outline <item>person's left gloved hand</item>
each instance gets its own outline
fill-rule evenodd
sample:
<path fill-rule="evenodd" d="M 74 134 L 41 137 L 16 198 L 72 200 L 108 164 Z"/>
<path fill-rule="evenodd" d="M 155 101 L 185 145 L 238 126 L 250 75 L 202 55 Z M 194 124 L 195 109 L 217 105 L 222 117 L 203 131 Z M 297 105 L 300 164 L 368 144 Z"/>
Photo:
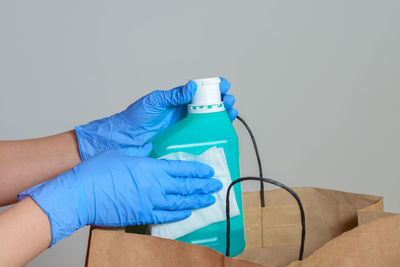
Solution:
<path fill-rule="evenodd" d="M 196 82 L 190 81 L 184 86 L 178 87 L 168 91 L 163 91 L 157 90 L 143 97 L 131 105 L 125 110 L 112 116 L 102 119 L 96 120 L 84 125 L 75 128 L 78 139 L 81 156 L 82 160 L 89 158 L 103 151 L 110 149 L 116 149 L 131 146 L 141 146 L 157 133 L 174 124 L 186 116 L 187 112 L 187 105 L 192 99 L 197 89 Z M 239 114 L 233 107 L 235 100 L 233 96 L 227 93 L 230 87 L 230 83 L 225 79 L 221 77 L 220 89 L 223 101 L 227 112 L 232 121 Z"/>

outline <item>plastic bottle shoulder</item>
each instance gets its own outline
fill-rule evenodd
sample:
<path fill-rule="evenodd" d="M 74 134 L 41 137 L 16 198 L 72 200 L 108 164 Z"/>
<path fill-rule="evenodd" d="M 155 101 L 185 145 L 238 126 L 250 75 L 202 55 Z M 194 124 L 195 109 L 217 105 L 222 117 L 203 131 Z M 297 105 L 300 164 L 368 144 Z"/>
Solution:
<path fill-rule="evenodd" d="M 182 120 L 159 134 L 152 140 L 156 155 L 157 156 L 177 151 L 184 151 L 197 154 L 209 147 L 214 146 L 237 145 L 237 136 L 230 120 L 225 111 L 221 112 L 218 112 L 206 114 L 190 114 Z"/>

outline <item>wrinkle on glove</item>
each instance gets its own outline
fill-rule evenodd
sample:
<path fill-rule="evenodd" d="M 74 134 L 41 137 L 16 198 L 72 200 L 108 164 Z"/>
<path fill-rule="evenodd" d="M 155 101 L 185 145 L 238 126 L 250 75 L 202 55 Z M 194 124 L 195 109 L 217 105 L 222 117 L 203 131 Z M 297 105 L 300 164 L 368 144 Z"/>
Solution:
<path fill-rule="evenodd" d="M 151 235 L 163 238 L 176 239 L 188 234 L 194 231 L 214 223 L 226 220 L 226 215 L 225 210 L 227 189 L 231 182 L 231 178 L 227 164 L 225 154 L 223 148 L 218 148 L 215 146 L 198 155 L 194 155 L 183 152 L 172 153 L 162 157 L 162 158 L 172 160 L 198 161 L 209 165 L 213 168 L 215 172 L 212 178 L 217 179 L 222 182 L 223 188 L 216 193 L 212 194 L 216 200 L 214 204 L 208 207 L 195 210 L 192 210 L 192 215 L 188 218 L 181 221 L 150 226 Z M 230 195 L 230 202 L 231 218 L 240 214 L 235 195 L 234 193 Z"/>

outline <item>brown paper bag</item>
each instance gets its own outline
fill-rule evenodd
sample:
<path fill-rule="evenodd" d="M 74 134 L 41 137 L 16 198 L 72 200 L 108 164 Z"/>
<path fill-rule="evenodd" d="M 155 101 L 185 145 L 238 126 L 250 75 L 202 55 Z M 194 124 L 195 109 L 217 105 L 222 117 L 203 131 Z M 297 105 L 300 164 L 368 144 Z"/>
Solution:
<path fill-rule="evenodd" d="M 286 266 L 291 263 L 290 267 L 299 266 L 358 266 L 345 264 L 350 263 L 363 263 L 359 266 L 381 266 L 383 265 L 368 265 L 368 262 L 393 263 L 400 259 L 400 255 L 391 250 L 400 251 L 400 228 L 400 215 L 374 220 L 379 217 L 392 215 L 383 213 L 383 197 L 350 193 L 331 190 L 312 188 L 294 188 L 302 201 L 306 216 L 306 235 L 304 261 L 297 262 L 301 231 L 300 214 L 295 200 L 284 190 L 265 191 L 266 207 L 260 208 L 259 192 L 243 193 L 243 200 L 245 224 L 246 246 L 245 251 L 236 258 L 230 258 L 206 247 L 148 236 L 125 233 L 122 229 L 98 229 L 91 231 L 88 249 L 87 266 L 226 266 L 268 266 L 273 267 Z M 358 221 L 365 224 L 357 228 Z M 389 243 L 381 242 L 386 239 L 391 239 Z M 393 247 L 385 247 L 388 243 Z M 374 253 L 367 252 L 374 249 Z M 382 256 L 378 257 L 378 251 Z"/>
<path fill-rule="evenodd" d="M 300 262 L 298 261 L 291 264 L 287 267 L 304 267 L 315 266 L 322 267 L 329 266 L 352 267 L 356 266 L 369 267 L 377 266 L 382 267 L 386 266 L 391 267 L 400 266 L 400 214 L 388 217 L 380 218 L 355 228 L 330 241 L 304 260 Z"/>
<path fill-rule="evenodd" d="M 301 235 L 301 226 L 299 210 L 295 200 L 284 190 L 274 190 L 265 192 L 266 207 L 261 208 L 258 192 L 243 193 L 244 203 L 246 250 L 237 258 L 250 259 L 254 262 L 270 265 L 276 267 L 285 266 L 297 259 Z M 304 258 L 308 256 L 328 241 L 347 231 L 352 229 L 358 225 L 357 213 L 372 211 L 383 212 L 383 197 L 360 194 L 348 193 L 332 190 L 313 188 L 293 188 L 303 202 L 306 218 L 306 236 Z"/>

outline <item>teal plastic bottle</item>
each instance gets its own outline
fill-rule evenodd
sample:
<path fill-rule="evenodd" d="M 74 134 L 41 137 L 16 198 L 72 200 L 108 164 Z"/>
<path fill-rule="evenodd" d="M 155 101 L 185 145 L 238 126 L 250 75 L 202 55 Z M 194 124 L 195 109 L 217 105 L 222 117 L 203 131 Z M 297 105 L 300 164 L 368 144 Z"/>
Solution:
<path fill-rule="evenodd" d="M 171 127 L 158 134 L 152 139 L 153 149 L 151 157 L 158 158 L 171 153 L 178 152 L 183 152 L 198 155 L 210 148 L 216 146 L 224 149 L 225 156 L 232 181 L 240 178 L 238 138 L 232 123 L 225 110 L 221 98 L 219 86 L 220 80 L 219 78 L 204 79 L 194 80 L 198 88 L 192 102 L 188 106 L 188 113 L 186 117 Z M 177 239 L 184 242 L 206 246 L 214 249 L 224 254 L 226 249 L 226 220 L 204 227 Z M 242 197 L 240 184 L 235 184 L 234 189 L 237 203 L 241 214 L 231 218 L 231 235 L 230 254 L 232 257 L 241 253 L 245 246 L 244 226 L 243 219 Z"/>

